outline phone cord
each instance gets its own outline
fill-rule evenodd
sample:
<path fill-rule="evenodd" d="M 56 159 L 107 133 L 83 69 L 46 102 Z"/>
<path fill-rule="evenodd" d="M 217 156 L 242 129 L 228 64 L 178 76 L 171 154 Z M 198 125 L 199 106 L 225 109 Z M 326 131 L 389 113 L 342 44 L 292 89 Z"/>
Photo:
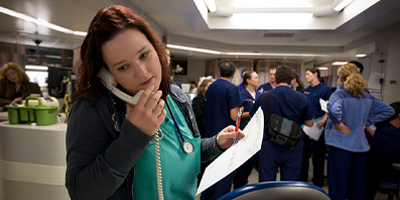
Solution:
<path fill-rule="evenodd" d="M 164 200 L 163 194 L 162 183 L 162 179 L 161 164 L 159 148 L 159 140 L 162 139 L 163 135 L 163 133 L 159 127 L 157 131 L 154 135 L 155 145 L 154 144 L 155 150 L 155 156 L 156 166 L 157 174 L 156 172 L 157 180 L 157 188 L 158 192 L 159 200 Z M 160 132 L 161 136 L 161 138 L 159 138 L 158 132 Z"/>

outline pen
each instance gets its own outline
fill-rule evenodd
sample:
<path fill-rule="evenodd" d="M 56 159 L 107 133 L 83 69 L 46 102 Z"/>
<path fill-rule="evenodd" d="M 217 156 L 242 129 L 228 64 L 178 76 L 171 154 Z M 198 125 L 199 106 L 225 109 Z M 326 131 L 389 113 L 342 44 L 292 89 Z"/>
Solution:
<path fill-rule="evenodd" d="M 239 129 L 240 122 L 242 113 L 242 110 L 239 108 L 238 114 L 236 119 L 236 123 L 235 132 L 237 133 Z M 237 143 L 238 139 L 236 138 L 238 137 L 234 138 L 234 143 Z"/>

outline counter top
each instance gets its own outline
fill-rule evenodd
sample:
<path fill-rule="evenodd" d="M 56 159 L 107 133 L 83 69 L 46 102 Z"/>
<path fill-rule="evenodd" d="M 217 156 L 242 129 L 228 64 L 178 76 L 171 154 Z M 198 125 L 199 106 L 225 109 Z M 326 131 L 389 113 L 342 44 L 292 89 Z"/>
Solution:
<path fill-rule="evenodd" d="M 8 112 L 0 112 L 0 121 L 8 121 Z"/>
<path fill-rule="evenodd" d="M 31 125 L 30 123 L 22 124 L 9 124 L 9 122 L 7 121 L 4 121 L 0 122 L 0 127 L 14 128 L 21 129 L 37 130 L 56 131 L 63 131 L 65 132 L 67 128 L 67 124 L 65 123 L 58 123 L 50 125 Z"/>

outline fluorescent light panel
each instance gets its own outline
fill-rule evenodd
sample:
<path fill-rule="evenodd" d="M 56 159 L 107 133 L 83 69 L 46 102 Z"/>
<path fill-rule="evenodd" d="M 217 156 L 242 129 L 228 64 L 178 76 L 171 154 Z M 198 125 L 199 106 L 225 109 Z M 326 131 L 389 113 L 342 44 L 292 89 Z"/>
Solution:
<path fill-rule="evenodd" d="M 348 63 L 349 62 L 343 61 L 335 61 L 337 62 L 333 62 L 332 65 L 344 65 Z"/>
<path fill-rule="evenodd" d="M 206 5 L 208 8 L 210 12 L 214 12 L 217 11 L 217 8 L 215 0 L 204 0 Z"/>
<path fill-rule="evenodd" d="M 343 0 L 333 9 L 336 11 L 340 11 L 354 1 L 355 0 Z"/>
<path fill-rule="evenodd" d="M 357 54 L 356 57 L 364 57 L 368 54 Z"/>
<path fill-rule="evenodd" d="M 317 67 L 317 69 L 322 70 L 328 70 L 328 67 Z"/>
<path fill-rule="evenodd" d="M 48 67 L 47 66 L 33 65 L 27 65 L 26 64 L 25 69 L 34 70 L 48 70 Z"/>
<path fill-rule="evenodd" d="M 233 7 L 248 8 L 253 8 L 257 7 L 258 8 L 262 7 L 277 8 L 277 7 L 284 8 L 292 8 L 299 7 L 297 8 L 306 7 L 313 7 L 313 4 L 312 4 L 305 2 L 300 2 L 297 0 L 282 0 L 276 1 L 256 0 L 243 0 L 241 1 L 234 1 L 232 4 Z"/>
<path fill-rule="evenodd" d="M 284 56 L 293 57 L 328 57 L 328 55 L 322 54 L 305 54 L 285 53 L 263 53 L 243 52 L 224 52 L 213 50 L 206 49 L 193 47 L 181 46 L 182 45 L 167 44 L 167 47 L 172 49 L 176 49 L 188 51 L 192 51 L 202 53 L 204 53 L 216 55 L 220 55 L 239 56 L 279 56 L 286 57 Z"/>
<path fill-rule="evenodd" d="M 0 6 L 0 12 L 17 18 L 22 19 L 29 22 L 32 22 L 38 25 L 45 26 L 49 28 L 60 32 L 82 36 L 86 36 L 87 33 L 86 32 L 78 31 L 74 31 L 70 29 L 54 24 L 48 22 L 42 19 L 38 18 L 36 18 L 11 10 L 4 7 Z"/>

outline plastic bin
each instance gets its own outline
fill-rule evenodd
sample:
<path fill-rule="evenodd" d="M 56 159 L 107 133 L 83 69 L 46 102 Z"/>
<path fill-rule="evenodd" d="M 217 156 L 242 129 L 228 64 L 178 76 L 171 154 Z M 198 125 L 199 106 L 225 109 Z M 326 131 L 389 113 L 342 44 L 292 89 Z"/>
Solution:
<path fill-rule="evenodd" d="M 36 122 L 37 125 L 48 125 L 57 123 L 57 114 L 58 106 L 43 106 L 40 98 L 38 97 L 30 96 L 26 98 L 24 106 L 19 106 L 11 105 L 7 106 L 9 122 L 10 124 L 14 124 L 32 122 Z M 38 101 L 38 105 L 29 105 L 29 100 L 34 100 Z"/>

